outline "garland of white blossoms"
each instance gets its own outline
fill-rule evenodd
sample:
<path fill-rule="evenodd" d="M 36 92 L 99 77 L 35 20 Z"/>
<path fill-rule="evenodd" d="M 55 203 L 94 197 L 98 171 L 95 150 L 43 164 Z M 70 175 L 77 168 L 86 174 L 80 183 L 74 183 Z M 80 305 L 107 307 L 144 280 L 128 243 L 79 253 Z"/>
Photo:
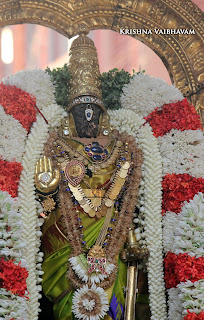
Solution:
<path fill-rule="evenodd" d="M 163 175 L 170 173 L 180 174 L 186 173 L 191 175 L 197 178 L 204 177 L 204 167 L 203 163 L 204 155 L 204 136 L 202 130 L 187 130 L 181 131 L 173 128 L 170 132 L 161 137 L 157 137 L 160 145 L 160 151 L 162 155 L 163 165 Z"/>
<path fill-rule="evenodd" d="M 142 167 L 143 178 L 141 182 L 139 205 L 140 209 L 140 216 L 134 220 L 139 226 L 135 231 L 137 238 L 143 246 L 145 243 L 149 251 L 149 256 L 147 264 L 150 306 L 152 320 L 160 319 L 164 320 L 167 319 L 166 308 L 165 289 L 163 268 L 162 239 L 162 219 L 161 210 L 162 194 L 161 190 L 162 172 L 162 161 L 158 145 L 157 139 L 153 136 L 151 128 L 148 124 L 144 125 L 144 119 L 131 110 L 120 109 L 120 110 L 109 112 L 112 126 L 122 132 L 126 132 L 136 138 L 136 142 L 143 152 L 144 161 Z"/>
<path fill-rule="evenodd" d="M 0 117 L 1 121 L 0 126 L 0 142 L 1 140 L 0 149 L 0 153 L 1 159 L 8 161 L 14 161 L 20 162 L 22 161 L 22 157 L 25 147 L 25 141 L 27 136 L 27 132 L 25 128 L 17 121 L 19 120 L 14 119 L 13 116 L 6 114 L 3 107 L 0 104 Z"/>
<path fill-rule="evenodd" d="M 163 168 L 163 175 L 167 174 L 182 174 L 186 173 L 197 178 L 204 177 L 204 168 L 203 164 L 204 152 L 204 138 L 201 130 L 189 130 L 181 131 L 173 128 L 169 133 L 157 138 L 160 145 L 160 151 L 162 156 Z M 165 252 L 172 252 L 176 254 L 187 252 L 190 256 L 203 256 L 203 225 L 203 221 L 200 217 L 204 214 L 201 194 L 195 196 L 193 202 L 191 200 L 188 209 L 191 212 L 190 217 L 183 212 L 178 214 L 171 212 L 167 212 L 164 218 L 164 246 Z M 182 95 L 177 88 L 169 85 L 162 80 L 154 78 L 144 74 L 136 74 L 129 84 L 125 85 L 122 90 L 121 99 L 121 104 L 123 108 L 130 109 L 145 117 L 157 108 L 161 110 L 164 104 L 172 103 L 183 99 Z M 168 316 L 168 320 L 181 320 L 187 312 L 187 308 L 191 312 L 200 313 L 203 308 L 204 295 L 203 288 L 203 279 L 193 283 L 189 281 L 179 284 L 176 288 L 172 288 L 168 290 L 169 299 L 168 300 L 169 309 Z M 196 233 L 194 226 L 193 215 L 198 221 Z M 202 231 L 199 234 L 198 230 L 200 227 Z M 141 237 L 138 232 L 138 241 Z M 200 209 L 201 215 L 197 214 Z"/>
<path fill-rule="evenodd" d="M 199 192 L 199 193 L 195 195 L 193 199 L 188 202 L 185 202 L 179 215 L 171 212 L 166 213 L 163 220 L 164 228 L 164 248 L 165 252 L 171 251 L 176 254 L 188 253 L 190 256 L 198 258 L 204 256 L 204 194 Z M 169 301 L 169 319 L 181 320 L 187 313 L 187 309 L 191 312 L 200 313 L 204 308 L 204 280 L 203 279 L 193 282 L 189 280 L 186 282 L 182 282 L 175 288 L 168 289 Z"/>
<path fill-rule="evenodd" d="M 12 198 L 8 192 L 4 191 L 0 191 L 0 257 L 8 257 L 8 259 L 14 259 L 14 265 L 20 263 L 21 267 L 27 268 L 27 262 L 24 256 L 24 251 L 26 247 L 26 242 L 22 240 L 23 228 L 22 229 L 21 217 L 18 209 L 19 207 L 19 198 Z M 25 142 L 27 135 L 26 129 L 15 119 L 10 115 L 6 114 L 3 107 L 0 105 L 0 117 L 1 121 L 0 130 L 0 139 L 1 143 L 0 148 L 0 156 L 3 161 L 17 161 L 19 164 L 22 160 L 23 153 L 25 148 Z M 2 319 L 9 319 L 14 318 L 18 320 L 21 320 L 23 315 L 24 320 L 28 319 L 28 309 L 27 298 L 18 296 L 8 292 L 7 290 L 2 288 L 0 291 L 0 314 L 2 315 Z M 6 225 L 8 229 L 5 229 Z"/>
<path fill-rule="evenodd" d="M 54 87 L 50 77 L 47 73 L 42 70 L 34 70 L 21 72 L 2 80 L 6 85 L 14 85 L 31 94 L 35 95 L 38 107 L 48 121 L 49 125 L 48 125 L 39 113 L 35 122 L 27 139 L 25 147 L 25 151 L 22 162 L 23 169 L 22 172 L 19 185 L 19 200 L 20 204 L 19 209 L 21 216 L 21 221 L 23 225 L 23 230 L 22 241 L 26 242 L 26 247 L 23 253 L 23 256 L 27 263 L 27 270 L 29 271 L 29 275 L 27 279 L 27 286 L 29 294 L 28 309 L 28 317 L 23 319 L 33 320 L 38 319 L 39 307 L 38 299 L 42 296 L 38 293 L 41 291 L 41 285 L 42 277 L 41 264 L 43 260 L 43 253 L 39 252 L 41 232 L 40 228 L 44 220 L 38 218 L 39 206 L 35 198 L 34 175 L 35 165 L 42 154 L 44 145 L 49 135 L 49 126 L 51 128 L 58 124 L 65 115 L 66 114 L 62 108 L 55 103 L 54 94 Z M 20 308 L 16 313 L 17 314 L 19 312 Z"/>
<path fill-rule="evenodd" d="M 172 85 L 168 85 L 164 80 L 155 78 L 143 73 L 139 73 L 134 75 L 133 79 L 130 79 L 130 82 L 123 87 L 121 97 L 121 106 L 125 109 L 130 109 L 140 115 L 144 117 L 148 115 L 157 108 L 161 108 L 165 104 L 171 103 L 175 102 L 184 98 L 180 91 L 176 87 Z"/>
<path fill-rule="evenodd" d="M 21 263 L 21 267 L 27 267 L 26 261 L 23 256 L 23 251 L 26 246 L 26 242 L 22 242 L 22 233 L 23 229 L 22 226 L 19 211 L 18 213 L 19 202 L 17 198 L 13 198 L 6 192 L 0 191 L 0 251 L 2 256 L 15 259 L 15 264 Z M 24 320 L 28 319 L 28 308 L 27 299 L 24 297 L 17 296 L 9 292 L 5 289 L 1 288 L 0 293 L 0 314 L 2 315 L 2 319 L 9 319 L 14 318 L 18 320 L 22 320 L 22 315 Z M 7 230 L 5 230 L 5 226 L 7 226 Z"/>

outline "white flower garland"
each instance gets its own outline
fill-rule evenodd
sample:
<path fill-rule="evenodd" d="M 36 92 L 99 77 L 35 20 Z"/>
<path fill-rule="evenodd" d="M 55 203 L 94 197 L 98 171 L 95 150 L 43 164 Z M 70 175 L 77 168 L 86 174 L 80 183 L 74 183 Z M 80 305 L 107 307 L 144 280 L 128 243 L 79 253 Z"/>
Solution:
<path fill-rule="evenodd" d="M 22 234 L 23 230 L 18 209 L 19 203 L 18 198 L 12 198 L 8 193 L 4 191 L 0 191 L 0 247 L 1 257 L 6 257 L 9 259 L 15 258 L 14 264 L 20 263 L 21 267 L 28 267 L 25 259 L 23 256 L 23 251 L 26 245 L 26 243 L 22 241 Z M 24 315 L 24 320 L 27 320 L 27 313 L 28 309 L 27 300 L 25 297 L 20 297 L 9 292 L 6 289 L 2 288 L 0 290 L 0 314 L 2 315 L 2 319 L 9 319 L 14 318 L 18 320 L 22 320 L 22 315 Z M 5 226 L 7 227 L 7 231 L 5 230 Z"/>
<path fill-rule="evenodd" d="M 19 187 L 20 210 L 24 231 L 23 236 L 23 240 L 27 242 L 27 246 L 24 255 L 27 261 L 29 274 L 27 280 L 27 286 L 29 294 L 29 313 L 30 319 L 38 319 L 39 304 L 38 299 L 38 291 L 42 288 L 36 284 L 42 280 L 36 273 L 36 264 L 41 264 L 43 254 L 39 250 L 39 237 L 41 236 L 41 232 L 36 229 L 41 225 L 41 221 L 38 221 L 37 208 L 37 203 L 35 199 L 34 172 L 36 163 L 39 159 L 43 151 L 43 147 L 48 137 L 48 127 L 41 115 L 37 115 L 37 119 L 33 126 L 26 142 L 25 153 L 22 163 L 23 169 L 20 180 Z"/>
<path fill-rule="evenodd" d="M 164 228 L 164 247 L 166 252 L 170 251 L 178 255 L 180 253 L 187 253 L 191 256 L 195 256 L 197 258 L 204 255 L 204 194 L 199 192 L 199 193 L 195 195 L 193 199 L 188 202 L 184 202 L 181 212 L 177 216 L 175 213 L 169 212 L 166 213 L 163 220 Z"/>
<path fill-rule="evenodd" d="M 134 75 L 134 78 L 130 80 L 129 84 L 124 85 L 121 96 L 121 104 L 124 109 L 130 109 L 134 111 L 141 116 L 145 117 L 151 113 L 157 107 L 161 108 L 165 104 L 175 102 L 184 98 L 180 91 L 176 87 L 172 85 L 168 85 L 164 80 L 155 78 L 146 74 L 140 73 Z"/>
<path fill-rule="evenodd" d="M 162 155 L 163 165 L 163 174 L 172 173 L 178 174 L 183 173 L 187 173 L 197 178 L 204 177 L 204 168 L 203 164 L 204 154 L 204 138 L 203 131 L 199 130 L 189 130 L 181 131 L 176 129 L 172 129 L 169 133 L 166 134 L 162 137 L 157 137 L 160 145 L 160 151 Z"/>
<path fill-rule="evenodd" d="M 197 258 L 204 257 L 204 194 L 199 192 L 199 193 L 195 195 L 193 199 L 188 202 L 185 202 L 179 215 L 171 212 L 166 213 L 163 220 L 164 226 L 164 247 L 166 252 L 170 251 L 178 255 L 180 253 L 186 253 Z M 204 307 L 204 279 L 194 282 L 189 281 L 179 283 L 176 288 L 172 288 L 168 290 L 169 300 L 168 302 L 169 306 L 169 320 L 179 319 L 177 320 L 183 319 L 183 315 L 187 314 L 187 309 L 191 312 L 200 313 Z"/>
<path fill-rule="evenodd" d="M 13 116 L 6 114 L 3 107 L 0 104 L 0 158 L 7 161 L 13 161 L 20 162 L 22 161 L 22 157 L 25 147 L 25 140 L 27 136 L 27 132 L 25 128 L 23 128 L 23 127 L 19 121 L 13 118 Z"/>
<path fill-rule="evenodd" d="M 9 292 L 5 289 L 1 288 L 0 293 L 0 315 L 1 315 L 0 319 L 9 320 L 13 319 L 18 320 L 27 320 L 29 319 L 28 314 L 28 307 L 27 300 L 24 298 L 13 294 Z"/>
<path fill-rule="evenodd" d="M 181 320 L 183 319 L 182 312 L 183 310 L 182 301 L 179 296 L 180 291 L 179 288 L 171 288 L 167 290 L 168 294 L 168 304 L 169 308 L 168 313 L 168 320 Z"/>
<path fill-rule="evenodd" d="M 139 223 L 140 228 L 136 229 L 136 236 L 139 237 L 141 244 L 146 244 L 149 251 L 149 256 L 147 265 L 148 275 L 149 293 L 151 316 L 151 320 L 162 319 L 162 320 L 167 319 L 166 309 L 165 290 L 163 268 L 162 243 L 162 223 L 161 206 L 162 196 L 161 192 L 162 170 L 162 162 L 156 138 L 153 136 L 151 128 L 147 123 L 144 127 L 144 119 L 130 110 L 123 110 L 122 109 L 115 111 L 110 111 L 109 114 L 111 118 L 111 124 L 120 131 L 124 131 L 135 137 L 139 147 L 141 148 L 143 152 L 144 162 L 142 166 L 143 173 L 142 186 L 140 193 L 140 215 L 135 222 Z"/>
<path fill-rule="evenodd" d="M 26 242 L 22 242 L 22 236 L 23 230 L 20 219 L 20 215 L 18 211 L 19 202 L 18 198 L 12 198 L 7 191 L 0 191 L 0 249 L 1 255 L 10 258 L 8 259 L 15 258 L 15 264 L 18 264 L 20 262 L 22 267 L 26 267 L 26 261 L 23 256 L 23 251 L 26 246 Z M 5 225 L 8 228 L 5 231 Z"/>
<path fill-rule="evenodd" d="M 26 262 L 29 273 L 27 280 L 27 287 L 29 292 L 28 311 L 28 319 L 38 319 L 39 305 L 38 299 L 40 298 L 41 285 L 42 277 L 41 264 L 43 260 L 43 253 L 39 252 L 41 232 L 39 227 L 43 224 L 43 219 L 38 219 L 38 213 L 41 209 L 37 201 L 35 200 L 34 173 L 36 163 L 42 154 L 44 145 L 48 137 L 49 126 L 51 128 L 60 123 L 61 120 L 65 115 L 63 108 L 55 104 L 54 91 L 54 87 L 50 77 L 44 70 L 34 70 L 20 72 L 3 80 L 4 83 L 8 85 L 14 85 L 31 94 L 35 95 L 38 107 L 49 122 L 48 126 L 41 115 L 37 115 L 37 119 L 33 126 L 29 135 L 24 149 L 25 153 L 22 162 L 23 169 L 20 180 L 19 187 L 19 199 L 20 205 L 21 223 L 23 223 L 23 234 L 22 241 L 26 243 L 26 246 L 23 251 L 23 256 Z M 8 249 L 6 249 L 8 254 L 9 254 Z"/>
<path fill-rule="evenodd" d="M 188 279 L 185 283 L 183 282 L 182 282 L 175 288 L 168 289 L 169 303 L 169 314 L 168 319 L 171 320 L 182 320 L 185 315 L 187 314 L 187 310 L 190 312 L 198 314 L 202 312 L 204 309 L 204 279 L 198 281 L 192 282 Z"/>
<path fill-rule="evenodd" d="M 193 312 L 197 314 L 198 314 L 204 310 L 204 279 L 194 282 L 189 281 L 189 280 L 184 283 L 180 283 L 177 287 L 180 289 L 179 298 L 181 299 L 183 308 L 183 315 L 187 315 L 187 309 L 189 312 Z"/>

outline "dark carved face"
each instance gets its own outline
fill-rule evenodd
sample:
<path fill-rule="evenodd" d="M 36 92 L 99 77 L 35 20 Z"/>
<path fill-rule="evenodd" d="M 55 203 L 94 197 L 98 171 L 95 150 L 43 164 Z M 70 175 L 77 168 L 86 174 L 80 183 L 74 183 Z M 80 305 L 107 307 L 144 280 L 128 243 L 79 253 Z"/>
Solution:
<path fill-rule="evenodd" d="M 75 123 L 76 130 L 80 138 L 87 138 L 96 137 L 98 132 L 99 121 L 100 115 L 103 111 L 102 110 L 98 105 L 94 104 L 80 104 L 78 105 L 73 107 L 71 110 Z M 90 121 L 89 122 L 86 118 L 85 111 L 89 106 L 89 108 L 91 107 L 93 111 L 93 115 Z"/>

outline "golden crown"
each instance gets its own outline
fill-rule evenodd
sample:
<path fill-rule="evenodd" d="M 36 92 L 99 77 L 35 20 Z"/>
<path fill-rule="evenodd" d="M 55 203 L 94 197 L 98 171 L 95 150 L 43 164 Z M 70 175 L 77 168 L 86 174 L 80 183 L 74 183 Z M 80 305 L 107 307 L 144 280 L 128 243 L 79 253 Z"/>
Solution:
<path fill-rule="evenodd" d="M 88 37 L 86 31 L 82 31 L 78 38 L 73 41 L 70 51 L 71 51 L 70 62 L 69 60 L 71 79 L 71 85 L 69 99 L 69 110 L 75 105 L 81 103 L 95 103 L 100 106 L 105 110 L 103 106 L 102 100 L 101 81 L 101 77 L 99 69 L 98 58 L 96 48 L 93 41 Z"/>

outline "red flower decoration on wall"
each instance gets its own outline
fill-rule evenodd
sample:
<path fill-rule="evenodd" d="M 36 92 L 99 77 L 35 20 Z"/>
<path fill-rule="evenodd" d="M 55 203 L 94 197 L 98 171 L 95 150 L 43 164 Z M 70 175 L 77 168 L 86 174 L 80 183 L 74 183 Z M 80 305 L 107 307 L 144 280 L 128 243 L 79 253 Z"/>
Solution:
<path fill-rule="evenodd" d="M 165 270 L 165 280 L 167 289 L 174 287 L 176 287 L 180 282 L 184 282 L 188 280 L 194 282 L 204 278 L 204 258 L 202 257 L 197 258 L 193 257 L 192 257 L 186 253 L 177 255 L 169 251 L 164 260 Z"/>
<path fill-rule="evenodd" d="M 17 195 L 19 181 L 22 169 L 23 169 L 21 164 L 17 162 L 9 162 L 2 160 L 0 160 L 0 190 L 5 191 L 7 191 L 12 197 L 16 197 Z"/>
<path fill-rule="evenodd" d="M 162 204 L 163 212 L 170 211 L 177 213 L 179 213 L 181 209 L 183 202 L 186 201 L 193 199 L 194 195 L 199 192 L 204 192 L 204 179 L 202 178 L 195 178 L 188 174 L 167 174 L 164 178 L 162 183 L 163 191 L 163 200 Z"/>
<path fill-rule="evenodd" d="M 36 101 L 35 97 L 24 91 L 14 86 L 8 86 L 1 83 L 0 86 L 0 103 L 4 108 L 6 113 L 13 116 L 14 118 L 18 120 L 27 131 L 29 131 L 30 127 L 31 127 L 32 123 L 36 121 Z"/>
<path fill-rule="evenodd" d="M 178 129 L 182 131 L 187 130 L 193 130 L 202 129 L 200 118 L 196 111 L 194 106 L 189 103 L 186 98 L 181 101 L 164 105 L 161 110 L 157 108 L 145 118 L 146 120 L 151 126 L 156 137 L 161 136 L 171 131 L 171 129 Z"/>
<path fill-rule="evenodd" d="M 0 264 L 0 287 L 6 289 L 14 294 L 18 294 L 20 296 L 25 297 L 26 289 L 27 291 L 26 279 L 28 276 L 28 271 L 24 268 L 23 268 L 19 265 L 14 265 L 13 260 L 9 260 L 7 261 L 2 258 L 1 257 Z"/>

